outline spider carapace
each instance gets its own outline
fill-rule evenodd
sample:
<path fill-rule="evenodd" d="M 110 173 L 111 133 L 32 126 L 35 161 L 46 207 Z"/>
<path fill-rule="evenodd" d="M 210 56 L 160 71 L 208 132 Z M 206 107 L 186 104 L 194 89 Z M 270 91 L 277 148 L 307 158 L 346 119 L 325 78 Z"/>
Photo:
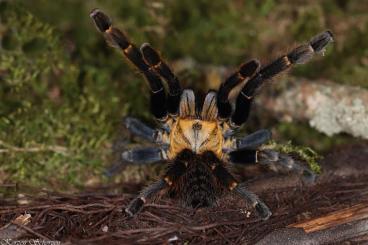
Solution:
<path fill-rule="evenodd" d="M 303 64 L 310 60 L 314 54 L 323 53 L 327 44 L 333 41 L 332 33 L 328 30 L 315 36 L 307 43 L 301 45 L 270 63 L 261 67 L 260 62 L 254 59 L 244 63 L 220 85 L 219 91 L 209 91 L 203 99 L 199 99 L 191 89 L 182 89 L 177 77 L 173 73 L 167 64 L 160 56 L 156 50 L 146 43 L 139 48 L 134 45 L 121 30 L 114 27 L 107 15 L 95 8 L 90 15 L 98 29 L 112 46 L 119 48 L 126 57 L 143 75 L 148 83 L 150 91 L 150 110 L 159 125 L 158 129 L 153 129 L 134 118 L 126 118 L 125 125 L 134 134 L 155 144 L 155 147 L 138 148 L 129 150 L 122 153 L 122 159 L 134 163 L 167 162 L 167 169 L 162 178 L 142 190 L 138 196 L 130 202 L 125 211 L 128 215 L 132 216 L 139 212 L 147 201 L 159 193 L 164 192 L 180 199 L 184 206 L 195 207 L 202 207 L 213 206 L 218 198 L 225 192 L 232 192 L 236 193 L 254 207 L 258 215 L 263 219 L 268 219 L 271 213 L 268 207 L 253 193 L 248 190 L 244 184 L 239 183 L 229 170 L 228 166 L 239 164 L 259 164 L 271 166 L 275 169 L 288 170 L 299 173 L 312 182 L 316 175 L 301 163 L 289 156 L 264 146 L 271 137 L 270 131 L 263 129 L 243 137 L 236 137 L 235 133 L 239 127 L 247 121 L 254 96 L 263 83 L 296 64 Z M 234 101 L 230 101 L 229 94 L 235 89 L 240 91 Z"/>

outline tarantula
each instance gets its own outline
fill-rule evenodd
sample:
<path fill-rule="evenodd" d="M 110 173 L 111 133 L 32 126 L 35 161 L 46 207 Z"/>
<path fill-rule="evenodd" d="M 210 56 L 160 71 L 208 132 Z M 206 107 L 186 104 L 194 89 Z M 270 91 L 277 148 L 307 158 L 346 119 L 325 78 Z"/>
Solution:
<path fill-rule="evenodd" d="M 260 62 L 254 59 L 243 64 L 230 76 L 222 83 L 218 91 L 209 91 L 201 101 L 191 89 L 182 89 L 178 79 L 173 73 L 167 64 L 160 56 L 148 43 L 144 43 L 139 50 L 120 29 L 113 27 L 109 17 L 96 8 L 90 15 L 99 31 L 103 33 L 107 41 L 112 45 L 120 49 L 129 61 L 137 67 L 147 80 L 150 90 L 150 110 L 154 117 L 161 126 L 157 129 L 152 129 L 135 118 L 127 118 L 125 122 L 128 129 L 134 134 L 155 143 L 156 147 L 132 149 L 122 153 L 122 158 L 130 162 L 141 162 L 146 163 L 164 161 L 168 163 L 167 170 L 162 178 L 142 190 L 138 196 L 130 202 L 125 211 L 128 215 L 133 216 L 140 211 L 148 200 L 160 192 L 166 191 L 171 196 L 178 197 L 186 207 L 202 207 L 213 206 L 224 191 L 234 192 L 251 204 L 262 219 L 267 220 L 271 215 L 271 211 L 258 197 L 235 179 L 228 169 L 229 164 L 256 164 L 273 165 L 277 168 L 285 169 L 297 172 L 312 180 L 316 177 L 313 172 L 288 155 L 269 149 L 260 147 L 272 137 L 269 130 L 260 130 L 239 139 L 233 135 L 241 125 L 247 121 L 254 96 L 262 84 L 276 75 L 296 64 L 303 64 L 310 60 L 315 53 L 322 53 L 327 45 L 333 41 L 332 33 L 328 30 L 313 37 L 307 44 L 301 45 L 262 68 Z M 234 104 L 229 101 L 229 94 L 238 86 L 242 86 Z M 165 80 L 167 87 L 167 91 L 161 78 Z"/>

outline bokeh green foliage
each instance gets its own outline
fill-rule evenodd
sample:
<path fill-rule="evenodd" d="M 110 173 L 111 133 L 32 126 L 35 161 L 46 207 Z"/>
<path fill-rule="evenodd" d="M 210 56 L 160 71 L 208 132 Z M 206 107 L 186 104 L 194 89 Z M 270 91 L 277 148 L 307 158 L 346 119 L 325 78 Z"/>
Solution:
<path fill-rule="evenodd" d="M 120 99 L 109 91 L 114 87 L 107 85 L 108 77 L 92 69 L 82 79 L 83 73 L 80 67 L 73 63 L 70 57 L 65 51 L 58 34 L 50 25 L 41 22 L 23 7 L 16 5 L 6 5 L 2 4 L 2 26 L 5 27 L 2 43 L 0 66 L 2 70 L 1 97 L 0 145 L 3 152 L 0 155 L 0 170 L 2 178 L 42 185 L 51 184 L 58 186 L 62 183 L 70 183 L 74 185 L 82 185 L 89 179 L 100 174 L 102 163 L 106 158 L 108 149 L 108 140 L 112 133 L 111 120 L 117 114 L 123 114 L 118 105 Z"/>
<path fill-rule="evenodd" d="M 327 50 L 326 56 L 293 70 L 293 75 L 314 78 L 328 78 L 337 82 L 367 87 L 368 63 L 367 7 L 363 2 L 331 0 L 321 1 L 214 1 L 210 0 L 162 1 L 137 0 L 127 1 L 90 1 L 74 0 L 56 1 L 34 0 L 30 1 L 0 1 L 0 12 L 0 181 L 11 182 L 18 181 L 32 185 L 60 187 L 80 186 L 101 181 L 103 167 L 110 163 L 111 145 L 116 139 L 121 118 L 128 114 L 150 120 L 147 103 L 147 91 L 144 80 L 123 60 L 117 52 L 107 46 L 100 34 L 96 31 L 88 15 L 91 9 L 98 7 L 110 15 L 117 26 L 123 28 L 137 44 L 148 42 L 160 50 L 168 61 L 190 57 L 200 63 L 230 66 L 236 66 L 248 59 L 257 57 L 266 62 L 285 52 L 293 45 L 306 40 L 322 30 L 331 29 L 336 35 L 336 43 Z M 303 136 L 299 132 L 306 128 L 283 124 L 278 127 L 294 142 L 302 144 L 311 140 L 310 134 Z M 183 84 L 194 86 L 194 80 L 184 78 Z M 326 145 L 332 145 L 329 138 L 325 144 L 316 148 L 326 150 Z M 316 135 L 316 140 L 322 136 Z"/>

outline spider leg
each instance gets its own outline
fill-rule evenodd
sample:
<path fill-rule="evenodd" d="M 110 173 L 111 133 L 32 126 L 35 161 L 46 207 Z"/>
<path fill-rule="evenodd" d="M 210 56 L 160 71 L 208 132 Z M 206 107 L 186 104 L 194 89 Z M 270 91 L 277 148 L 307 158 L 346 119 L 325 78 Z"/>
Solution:
<path fill-rule="evenodd" d="M 168 100 L 167 102 L 168 112 L 173 115 L 177 115 L 178 110 L 182 91 L 179 80 L 178 79 L 171 70 L 169 66 L 162 59 L 157 51 L 151 47 L 148 43 L 144 43 L 140 48 L 146 63 L 165 79 L 168 85 L 169 90 L 168 91 Z"/>
<path fill-rule="evenodd" d="M 121 154 L 123 160 L 133 163 L 138 164 L 145 164 L 157 162 L 164 160 L 166 160 L 166 152 L 164 149 L 157 147 L 147 147 L 145 148 L 138 148 L 132 149 L 125 151 Z"/>
<path fill-rule="evenodd" d="M 151 94 L 150 97 L 150 107 L 151 111 L 155 118 L 163 122 L 167 117 L 166 96 L 164 87 L 162 81 L 158 75 L 150 69 L 150 66 L 146 64 L 140 51 L 135 45 L 130 42 L 124 33 L 120 30 L 112 26 L 111 21 L 108 16 L 98 9 L 96 9 L 91 12 L 90 16 L 93 20 L 98 30 L 104 34 L 106 40 L 116 47 L 121 49 L 123 53 L 131 63 L 135 65 L 142 73 L 145 77 L 148 82 L 150 89 Z"/>
<path fill-rule="evenodd" d="M 292 65 L 299 64 L 303 64 L 307 62 L 312 58 L 315 53 L 323 53 L 324 50 L 328 43 L 333 42 L 333 37 L 331 31 L 326 31 L 319 34 L 312 38 L 308 44 L 301 45 L 294 49 L 286 55 L 280 57 L 271 63 L 264 67 L 249 80 L 242 89 L 237 98 L 236 102 L 235 111 L 231 118 L 231 125 L 236 128 L 242 125 L 248 118 L 251 105 L 254 95 L 257 90 L 264 82 L 264 81 L 268 80 L 291 67 Z"/>
<path fill-rule="evenodd" d="M 266 165 L 270 166 L 272 170 L 279 171 L 291 171 L 296 173 L 302 175 L 304 180 L 308 183 L 314 183 L 316 179 L 317 175 L 311 170 L 303 165 L 298 161 L 289 156 L 289 155 L 278 152 L 273 150 L 267 149 L 259 151 L 258 156 L 258 160 L 260 164 Z"/>
<path fill-rule="evenodd" d="M 124 161 L 120 161 L 116 163 L 115 163 L 104 171 L 104 173 L 107 177 L 111 177 L 115 175 L 121 171 L 126 164 L 126 162 L 137 165 L 142 165 L 154 163 L 166 160 L 166 153 L 165 149 L 156 148 L 154 147 L 150 147 L 152 148 L 147 148 L 133 149 L 125 151 L 121 154 L 122 160 Z"/>
<path fill-rule="evenodd" d="M 167 183 L 162 179 L 156 182 L 155 182 L 147 187 L 141 191 L 140 195 L 131 201 L 125 209 L 125 213 L 132 217 L 133 216 L 141 210 L 148 199 L 162 190 L 166 187 L 167 187 Z"/>
<path fill-rule="evenodd" d="M 272 213 L 266 204 L 261 200 L 260 200 L 258 196 L 252 192 L 247 190 L 244 184 L 240 184 L 234 188 L 235 193 L 236 192 L 243 198 L 253 206 L 258 214 L 263 220 L 267 220 L 272 214 Z"/>
<path fill-rule="evenodd" d="M 213 169 L 214 176 L 215 175 L 220 183 L 229 190 L 234 192 L 236 193 L 244 199 L 254 207 L 257 213 L 263 220 L 267 220 L 272 214 L 267 205 L 263 203 L 264 202 L 260 200 L 257 195 L 249 191 L 245 188 L 243 184 L 239 184 L 235 179 L 227 170 L 223 165 L 219 164 Z"/>
<path fill-rule="evenodd" d="M 269 167 L 275 171 L 281 171 L 286 172 L 291 171 L 303 176 L 303 180 L 304 180 L 308 183 L 312 183 L 316 180 L 316 175 L 313 171 L 306 167 L 301 163 L 286 154 L 281 153 L 273 150 L 268 149 L 258 150 L 245 149 L 229 152 L 228 155 L 229 161 L 234 164 L 245 165 L 258 163 Z"/>
<path fill-rule="evenodd" d="M 272 134 L 270 130 L 265 129 L 261 129 L 242 138 L 236 139 L 236 148 L 239 149 L 255 149 L 257 148 L 268 141 L 272 138 Z"/>
<path fill-rule="evenodd" d="M 250 164 L 254 164 L 258 162 L 258 152 L 257 150 L 249 149 L 244 149 L 240 150 L 237 150 L 229 152 L 228 155 L 229 161 L 234 164 L 240 164 L 245 165 Z"/>
<path fill-rule="evenodd" d="M 222 151 L 225 153 L 233 152 L 238 151 L 244 152 L 244 150 L 255 150 L 263 144 L 264 144 L 271 139 L 272 135 L 271 131 L 266 129 L 262 129 L 245 136 L 245 137 L 241 138 L 237 138 L 232 136 L 229 136 L 226 140 Z M 241 156 L 245 155 L 244 154 L 244 153 L 240 155 Z"/>
<path fill-rule="evenodd" d="M 222 83 L 220 87 L 217 95 L 217 99 L 218 115 L 220 120 L 226 120 L 230 117 L 232 112 L 232 108 L 228 98 L 230 93 L 234 88 L 247 79 L 251 77 L 259 70 L 260 64 L 258 60 L 252 60 L 248 62 L 243 64 L 242 64 L 238 70 L 227 78 L 224 83 Z"/>
<path fill-rule="evenodd" d="M 156 144 L 160 144 L 162 147 L 167 148 L 168 146 L 169 135 L 170 131 L 163 127 L 159 129 L 154 129 L 146 125 L 138 119 L 130 117 L 126 117 L 124 121 L 124 123 L 126 127 L 131 133 L 148 141 Z"/>
<path fill-rule="evenodd" d="M 143 123 L 139 120 L 135 118 L 130 117 L 126 117 L 124 120 L 124 124 L 129 131 L 133 134 L 137 136 L 147 140 L 151 142 L 155 142 L 156 141 L 156 137 L 157 131 L 151 128 Z"/>
<path fill-rule="evenodd" d="M 156 194 L 162 190 L 172 185 L 174 181 L 181 177 L 185 172 L 187 168 L 185 162 L 181 161 L 176 161 L 171 165 L 170 165 L 163 179 L 159 180 L 160 181 L 155 182 L 144 189 L 141 192 L 136 198 L 131 201 L 125 209 L 125 211 L 128 215 L 132 217 L 142 209 L 147 200 L 151 198 Z"/>

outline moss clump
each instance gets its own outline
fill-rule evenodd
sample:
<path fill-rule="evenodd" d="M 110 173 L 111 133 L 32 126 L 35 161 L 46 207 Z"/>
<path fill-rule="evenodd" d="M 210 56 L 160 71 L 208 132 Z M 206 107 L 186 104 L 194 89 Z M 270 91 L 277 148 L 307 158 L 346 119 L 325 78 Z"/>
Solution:
<path fill-rule="evenodd" d="M 79 67 L 72 63 L 70 58 L 65 51 L 59 37 L 51 26 L 40 21 L 19 5 L 6 5 L 2 4 L 1 25 L 5 28 L 0 37 L 2 42 L 0 58 L 0 80 L 0 95 L 1 99 L 0 112 L 0 172 L 1 182 L 19 182 L 35 186 L 45 186 L 57 188 L 76 186 L 83 186 L 100 178 L 103 164 L 106 160 L 109 151 L 109 142 L 116 123 L 110 119 L 123 114 L 123 108 L 119 108 L 117 96 L 107 92 L 114 86 L 108 85 L 108 80 L 105 76 L 103 83 L 98 77 L 89 82 L 81 80 L 81 73 L 88 77 L 95 75 L 92 70 L 84 72 Z"/>

